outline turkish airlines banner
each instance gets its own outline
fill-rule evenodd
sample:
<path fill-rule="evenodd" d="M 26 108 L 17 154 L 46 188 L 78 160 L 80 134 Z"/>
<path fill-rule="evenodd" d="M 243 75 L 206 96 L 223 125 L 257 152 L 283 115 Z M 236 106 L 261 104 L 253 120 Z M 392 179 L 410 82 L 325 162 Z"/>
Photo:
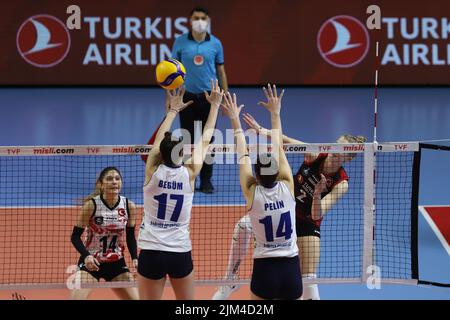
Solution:
<path fill-rule="evenodd" d="M 270 82 L 287 85 L 373 85 L 375 70 L 379 69 L 379 85 L 450 84 L 449 70 L 450 60 L 450 17 L 445 16 L 450 10 L 449 0 L 409 1 L 376 1 L 381 10 L 381 31 L 368 30 L 366 22 L 369 17 L 365 10 L 373 1 L 248 0 L 244 1 L 211 1 L 207 8 L 210 12 L 212 33 L 222 41 L 227 75 L 230 85 L 260 85 Z M 156 64 L 163 59 L 169 58 L 174 39 L 189 30 L 189 14 L 194 4 L 186 0 L 106 1 L 77 1 L 81 14 L 81 29 L 69 30 L 67 22 L 70 15 L 65 10 L 75 2 L 66 0 L 46 1 L 15 0 L 3 3 L 0 13 L 0 36 L 2 40 L 2 53 L 0 57 L 0 85 L 156 85 L 154 73 Z M 379 43 L 379 61 L 375 56 L 377 40 Z"/>

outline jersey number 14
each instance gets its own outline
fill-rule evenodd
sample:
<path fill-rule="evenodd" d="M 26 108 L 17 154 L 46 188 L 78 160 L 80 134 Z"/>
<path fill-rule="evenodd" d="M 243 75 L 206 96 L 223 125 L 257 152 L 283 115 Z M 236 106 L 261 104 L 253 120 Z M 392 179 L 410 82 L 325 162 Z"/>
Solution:
<path fill-rule="evenodd" d="M 110 249 L 114 252 L 116 248 L 117 236 L 118 235 L 114 235 L 111 240 L 111 241 L 108 246 L 108 236 L 105 236 L 100 239 L 100 240 L 102 243 L 102 250 L 103 254 L 106 254 L 107 250 Z"/>
<path fill-rule="evenodd" d="M 290 239 L 293 232 L 291 218 L 289 211 L 281 214 L 279 223 L 276 232 L 276 238 L 284 237 L 286 240 Z M 272 220 L 272 216 L 266 216 L 266 217 L 258 221 L 264 225 L 266 238 L 267 242 L 274 242 L 274 228 Z"/>

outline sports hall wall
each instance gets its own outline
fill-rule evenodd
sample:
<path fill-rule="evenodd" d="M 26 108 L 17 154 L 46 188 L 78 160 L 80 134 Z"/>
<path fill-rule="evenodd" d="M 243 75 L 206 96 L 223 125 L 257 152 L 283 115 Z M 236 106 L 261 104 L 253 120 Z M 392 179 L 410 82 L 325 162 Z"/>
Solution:
<path fill-rule="evenodd" d="M 376 1 L 381 9 L 381 31 L 370 31 L 366 28 L 367 8 L 374 1 L 334 1 L 250 0 L 246 1 L 229 0 L 225 1 L 209 1 L 207 5 L 212 19 L 211 30 L 223 43 L 228 79 L 231 85 L 260 85 L 272 80 L 282 85 L 373 85 L 375 65 L 375 42 L 380 42 L 380 85 L 448 85 L 450 81 L 447 70 L 450 63 L 450 47 L 447 43 L 450 33 L 450 19 L 442 15 L 450 9 L 450 3 L 445 0 L 434 0 L 432 6 L 418 1 Z M 74 1 L 39 1 L 17 0 L 2 3 L 0 36 L 3 45 L 0 60 L 0 85 L 155 85 L 154 70 L 157 62 L 169 57 L 174 38 L 189 30 L 188 15 L 193 6 L 201 4 L 194 1 L 177 0 L 167 1 L 90 1 L 76 1 L 81 10 L 81 29 L 69 30 L 66 25 L 69 15 L 65 11 Z M 60 45 L 50 50 L 33 50 L 37 40 L 44 41 L 45 37 Z"/>

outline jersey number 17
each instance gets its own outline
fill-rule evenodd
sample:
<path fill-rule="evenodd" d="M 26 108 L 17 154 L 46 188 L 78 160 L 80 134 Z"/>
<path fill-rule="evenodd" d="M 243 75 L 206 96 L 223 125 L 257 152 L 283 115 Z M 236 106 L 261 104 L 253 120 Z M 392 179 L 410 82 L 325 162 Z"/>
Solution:
<path fill-rule="evenodd" d="M 183 207 L 184 197 L 183 195 L 171 194 L 170 196 L 170 200 L 175 200 L 176 202 L 170 221 L 175 222 L 177 222 L 181 213 L 182 207 Z M 166 215 L 167 197 L 168 195 L 164 193 L 153 197 L 155 198 L 154 199 L 158 201 L 158 207 L 157 218 L 163 220 L 165 220 Z"/>

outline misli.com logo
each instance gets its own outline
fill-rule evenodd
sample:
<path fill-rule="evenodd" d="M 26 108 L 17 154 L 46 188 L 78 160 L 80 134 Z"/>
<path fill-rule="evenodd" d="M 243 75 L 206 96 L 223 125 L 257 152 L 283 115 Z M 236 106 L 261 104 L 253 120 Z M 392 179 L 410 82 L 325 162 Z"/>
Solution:
<path fill-rule="evenodd" d="M 318 50 L 326 62 L 336 67 L 343 68 L 351 67 L 358 64 L 363 60 L 367 53 L 369 48 L 369 35 L 367 29 L 360 21 L 353 17 L 344 15 L 340 15 L 331 18 L 324 23 L 321 27 L 318 34 L 317 41 Z"/>
<path fill-rule="evenodd" d="M 69 33 L 65 25 L 56 17 L 44 14 L 29 17 L 20 27 L 17 34 L 16 41 L 18 51 L 25 61 L 34 66 L 44 68 L 52 67 L 60 63 L 67 55 L 69 51 L 71 42 Z"/>

